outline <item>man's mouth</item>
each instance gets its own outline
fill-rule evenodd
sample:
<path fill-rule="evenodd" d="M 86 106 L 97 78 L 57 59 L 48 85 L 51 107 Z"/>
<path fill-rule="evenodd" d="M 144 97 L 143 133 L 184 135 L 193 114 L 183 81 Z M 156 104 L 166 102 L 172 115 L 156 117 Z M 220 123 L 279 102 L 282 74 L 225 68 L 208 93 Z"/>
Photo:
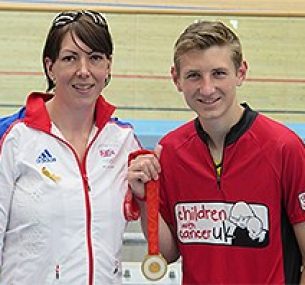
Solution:
<path fill-rule="evenodd" d="M 219 100 L 221 99 L 219 98 L 205 98 L 207 99 L 198 98 L 197 101 L 201 102 L 201 103 L 209 105 L 213 104 Z"/>

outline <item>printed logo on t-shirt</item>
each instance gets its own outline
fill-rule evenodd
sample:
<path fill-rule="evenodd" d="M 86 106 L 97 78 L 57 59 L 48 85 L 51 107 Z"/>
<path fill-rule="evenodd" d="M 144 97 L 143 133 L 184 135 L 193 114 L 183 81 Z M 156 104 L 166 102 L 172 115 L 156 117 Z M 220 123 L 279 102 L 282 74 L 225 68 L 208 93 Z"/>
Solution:
<path fill-rule="evenodd" d="M 265 205 L 251 204 L 241 201 L 234 203 L 222 203 L 216 202 L 194 203 L 180 203 L 175 206 L 175 213 L 177 224 L 177 236 L 181 243 L 201 243 L 223 245 L 229 245 L 251 247 L 263 247 L 267 245 L 269 241 L 269 222 L 268 209 Z"/>
<path fill-rule="evenodd" d="M 300 204 L 300 205 L 303 211 L 304 210 L 305 212 L 305 193 L 303 192 L 304 193 L 300 193 L 298 196 Z"/>

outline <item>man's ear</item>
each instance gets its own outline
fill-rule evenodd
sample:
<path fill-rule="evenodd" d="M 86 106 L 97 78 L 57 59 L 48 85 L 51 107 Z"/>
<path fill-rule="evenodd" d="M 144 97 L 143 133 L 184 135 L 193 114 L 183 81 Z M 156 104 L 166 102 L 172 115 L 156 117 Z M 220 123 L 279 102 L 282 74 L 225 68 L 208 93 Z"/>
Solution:
<path fill-rule="evenodd" d="M 181 88 L 179 76 L 175 67 L 173 65 L 171 68 L 171 74 L 172 80 L 176 87 L 179 92 L 182 92 L 182 89 Z"/>
<path fill-rule="evenodd" d="M 246 61 L 244 59 L 241 64 L 237 72 L 237 86 L 241 86 L 243 82 L 246 78 L 247 71 L 248 69 L 248 65 Z"/>

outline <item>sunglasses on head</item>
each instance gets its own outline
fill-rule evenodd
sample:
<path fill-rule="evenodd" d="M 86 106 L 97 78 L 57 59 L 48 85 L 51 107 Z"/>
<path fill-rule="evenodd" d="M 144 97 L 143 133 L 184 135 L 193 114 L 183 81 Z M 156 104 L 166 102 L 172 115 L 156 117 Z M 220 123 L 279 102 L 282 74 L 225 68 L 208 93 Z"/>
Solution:
<path fill-rule="evenodd" d="M 68 24 L 78 20 L 78 18 L 82 16 L 83 15 L 90 17 L 94 23 L 103 27 L 107 28 L 108 26 L 105 18 L 99 13 L 94 11 L 88 10 L 84 10 L 82 11 L 68 11 L 62 12 L 55 17 L 52 24 L 53 27 L 62 27 Z"/>

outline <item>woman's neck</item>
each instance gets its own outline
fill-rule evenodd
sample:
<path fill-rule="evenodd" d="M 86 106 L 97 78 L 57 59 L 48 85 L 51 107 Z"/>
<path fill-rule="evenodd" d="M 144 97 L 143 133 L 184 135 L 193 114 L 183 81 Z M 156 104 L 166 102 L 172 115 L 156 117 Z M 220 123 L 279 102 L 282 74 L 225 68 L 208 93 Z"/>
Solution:
<path fill-rule="evenodd" d="M 51 100 L 45 104 L 48 111 L 51 120 L 55 125 L 61 133 L 65 140 L 71 145 L 72 145 L 78 155 L 79 158 L 82 159 L 84 155 L 94 123 L 94 109 L 90 110 L 88 109 L 74 110 L 70 108 L 65 108 L 61 105 L 59 108 L 55 102 Z"/>

